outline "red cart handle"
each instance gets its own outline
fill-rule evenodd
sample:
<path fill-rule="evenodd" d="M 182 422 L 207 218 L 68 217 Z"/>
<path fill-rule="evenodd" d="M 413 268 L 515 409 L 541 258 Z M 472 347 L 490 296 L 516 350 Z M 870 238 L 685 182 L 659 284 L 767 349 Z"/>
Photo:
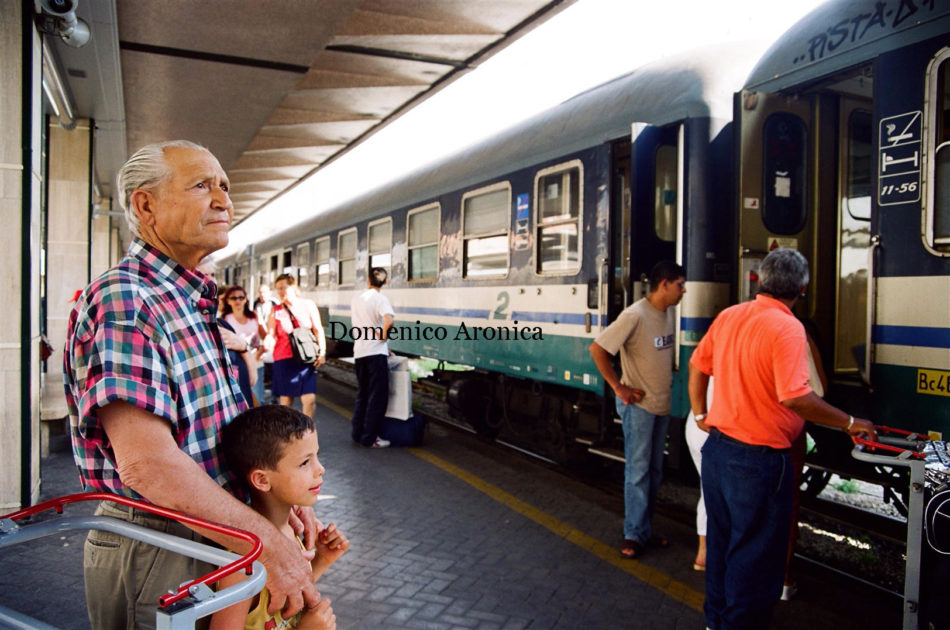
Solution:
<path fill-rule="evenodd" d="M 851 436 L 854 442 L 871 449 L 878 449 L 893 452 L 899 454 L 908 453 L 910 457 L 915 457 L 919 459 L 925 459 L 925 455 L 917 451 L 880 442 L 874 442 L 859 436 Z M 890 429 L 887 427 L 876 427 L 877 433 L 886 433 L 890 432 L 901 433 L 907 435 L 921 435 L 897 429 Z"/>
<path fill-rule="evenodd" d="M 198 584 L 203 584 L 209 587 L 220 579 L 241 569 L 247 574 L 252 574 L 252 563 L 262 554 L 263 546 L 258 536 L 246 531 L 204 520 L 176 511 L 119 495 L 103 492 L 79 493 L 55 498 L 17 511 L 0 518 L 16 520 L 54 508 L 61 515 L 64 505 L 87 501 L 109 501 L 128 506 L 175 520 L 179 522 L 194 525 L 218 533 L 244 540 L 252 544 L 252 550 L 237 560 L 190 582 L 181 585 L 175 593 L 169 593 L 160 597 L 159 606 L 163 608 L 184 598 L 190 594 L 190 588 Z"/>
<path fill-rule="evenodd" d="M 899 434 L 905 436 L 923 440 L 930 440 L 929 436 L 922 434 L 906 430 L 884 426 L 874 426 L 878 434 Z"/>

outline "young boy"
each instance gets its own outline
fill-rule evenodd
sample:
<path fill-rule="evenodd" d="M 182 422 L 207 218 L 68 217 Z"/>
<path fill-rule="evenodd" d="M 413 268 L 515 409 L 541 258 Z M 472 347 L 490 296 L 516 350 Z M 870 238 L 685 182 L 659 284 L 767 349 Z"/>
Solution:
<path fill-rule="evenodd" d="M 325 469 L 318 460 L 318 439 L 313 419 L 287 406 L 267 405 L 246 410 L 223 429 L 221 447 L 226 462 L 251 498 L 251 505 L 288 536 L 297 539 L 288 521 L 293 506 L 313 506 L 321 489 Z M 310 630 L 334 630 L 336 621 L 328 600 L 322 599 L 317 607 L 305 611 L 286 621 L 279 614 L 268 615 L 269 593 L 266 588 L 258 595 L 212 615 L 211 630 L 257 630 L 295 627 Z M 313 581 L 317 580 L 329 566 L 349 548 L 349 540 L 332 523 L 318 533 L 316 552 L 311 562 Z M 243 580 L 243 573 L 238 573 L 221 580 L 218 588 L 225 588 Z"/>

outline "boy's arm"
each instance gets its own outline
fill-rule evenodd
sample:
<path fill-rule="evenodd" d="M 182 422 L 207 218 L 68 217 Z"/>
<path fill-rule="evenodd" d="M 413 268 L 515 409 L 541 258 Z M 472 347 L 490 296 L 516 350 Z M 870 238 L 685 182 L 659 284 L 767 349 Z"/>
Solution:
<path fill-rule="evenodd" d="M 312 578 L 315 583 L 330 565 L 334 562 L 348 550 L 350 543 L 346 536 L 338 529 L 334 523 L 330 523 L 326 528 L 320 531 L 317 542 L 316 555 L 311 561 Z"/>
<path fill-rule="evenodd" d="M 245 626 L 245 621 L 251 609 L 251 603 L 256 599 L 252 597 L 230 606 L 213 614 L 210 623 L 209 630 L 243 630 Z M 246 576 L 241 572 L 237 572 L 224 577 L 218 581 L 218 591 L 236 584 L 244 580 Z"/>
<path fill-rule="evenodd" d="M 309 608 L 304 610 L 296 627 L 300 630 L 336 630 L 336 618 L 330 605 L 330 600 L 323 598 L 315 608 Z"/>

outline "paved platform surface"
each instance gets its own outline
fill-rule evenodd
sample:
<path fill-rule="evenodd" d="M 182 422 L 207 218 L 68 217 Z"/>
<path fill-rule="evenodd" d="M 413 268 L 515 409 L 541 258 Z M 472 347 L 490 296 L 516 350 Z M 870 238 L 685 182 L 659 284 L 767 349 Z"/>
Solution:
<path fill-rule="evenodd" d="M 430 425 L 422 448 L 374 450 L 359 448 L 350 443 L 348 417 L 353 391 L 321 381 L 318 420 L 322 461 L 328 470 L 323 492 L 316 508 L 319 519 L 336 522 L 352 540 L 351 549 L 317 583 L 322 594 L 332 600 L 340 628 L 447 629 L 453 628 L 500 629 L 702 628 L 703 575 L 691 569 L 695 540 L 693 524 L 658 516 L 655 527 L 674 542 L 669 550 L 652 550 L 640 561 L 622 560 L 617 553 L 623 506 L 618 497 L 587 486 L 518 455 L 487 446 L 473 436 L 442 425 Z M 0 603 L 61 628 L 86 629 L 81 567 L 83 533 L 53 537 L 0 551 Z M 870 590 L 828 574 L 801 574 L 799 598 L 776 607 L 774 629 L 899 628 L 899 610 Z M 53 445 L 53 454 L 42 461 L 43 498 L 79 491 L 77 477 L 65 442 Z"/>

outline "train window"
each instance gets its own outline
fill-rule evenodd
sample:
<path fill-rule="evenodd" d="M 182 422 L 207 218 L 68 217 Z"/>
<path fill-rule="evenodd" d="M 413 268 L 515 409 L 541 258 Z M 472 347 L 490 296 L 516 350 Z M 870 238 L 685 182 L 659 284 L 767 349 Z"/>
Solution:
<path fill-rule="evenodd" d="M 256 269 L 258 276 L 258 284 L 270 284 L 269 273 L 268 275 L 267 258 L 264 256 L 258 257 Z"/>
<path fill-rule="evenodd" d="M 764 225 L 771 232 L 777 234 L 795 234 L 803 229 L 806 218 L 806 151 L 807 141 L 806 126 L 799 116 L 786 112 L 777 112 L 770 115 L 763 124 L 763 192 L 762 215 Z"/>
<path fill-rule="evenodd" d="M 950 48 L 944 48 L 931 63 L 928 72 L 928 96 L 927 100 L 929 127 L 932 131 L 927 143 L 928 158 L 928 180 L 925 225 L 925 239 L 927 244 L 934 252 L 945 255 L 950 254 Z"/>
<path fill-rule="evenodd" d="M 440 209 L 438 205 L 410 211 L 407 216 L 408 232 L 407 246 L 409 255 L 408 266 L 408 280 L 426 280 L 435 279 L 438 274 L 438 246 L 440 231 Z"/>
<path fill-rule="evenodd" d="M 871 113 L 865 110 L 856 110 L 851 113 L 848 122 L 848 167 L 846 189 L 846 207 L 851 217 L 855 219 L 869 221 L 871 214 L 871 185 L 873 158 L 872 145 L 872 118 Z"/>
<path fill-rule="evenodd" d="M 329 286 L 329 274 L 330 242 L 329 237 L 324 237 L 317 240 L 314 245 L 314 253 L 315 271 L 314 286 L 323 287 Z"/>
<path fill-rule="evenodd" d="M 657 237 L 661 240 L 671 242 L 675 241 L 676 233 L 677 190 L 678 164 L 677 146 L 661 145 L 657 149 L 655 159 L 655 203 L 654 226 Z"/>
<path fill-rule="evenodd" d="M 305 243 L 298 246 L 296 250 L 297 281 L 298 285 L 301 289 L 310 288 L 309 270 L 310 266 L 310 247 L 309 243 Z"/>
<path fill-rule="evenodd" d="M 509 240 L 508 236 L 510 221 L 511 191 L 510 184 L 506 184 L 468 193 L 462 199 L 463 277 L 474 278 L 506 275 L 509 267 Z"/>
<path fill-rule="evenodd" d="M 282 253 L 282 273 L 293 273 L 293 259 L 292 250 L 288 249 Z"/>
<path fill-rule="evenodd" d="M 392 246 L 392 221 L 389 217 L 369 224 L 368 231 L 368 268 L 379 267 L 386 269 L 388 275 L 391 270 Z"/>
<path fill-rule="evenodd" d="M 279 259 L 279 254 L 274 254 L 270 256 L 270 262 L 268 274 L 268 281 L 272 286 L 276 277 L 280 272 L 278 271 Z"/>
<path fill-rule="evenodd" d="M 357 233 L 356 228 L 352 228 L 342 232 L 338 236 L 338 285 L 355 285 L 356 279 L 356 267 Z"/>
<path fill-rule="evenodd" d="M 536 225 L 537 273 L 576 273 L 580 267 L 579 236 L 581 232 L 580 213 L 583 197 L 581 188 L 582 174 L 580 162 L 576 161 L 566 165 L 561 165 L 540 171 L 536 177 L 535 193 L 537 218 Z"/>
<path fill-rule="evenodd" d="M 242 286 L 247 290 L 252 289 L 249 285 L 251 280 L 251 264 L 249 261 L 242 264 L 238 269 L 240 280 L 238 283 Z"/>

